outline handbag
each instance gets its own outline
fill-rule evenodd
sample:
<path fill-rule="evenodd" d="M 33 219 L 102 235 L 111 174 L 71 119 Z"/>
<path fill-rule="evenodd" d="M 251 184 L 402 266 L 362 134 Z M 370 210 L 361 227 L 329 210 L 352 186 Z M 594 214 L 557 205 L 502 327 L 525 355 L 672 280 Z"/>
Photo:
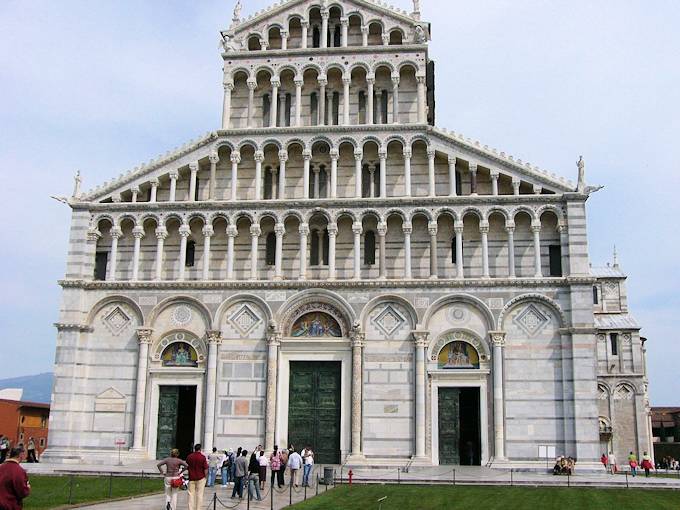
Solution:
<path fill-rule="evenodd" d="M 179 476 L 177 477 L 172 479 L 170 483 L 171 487 L 174 488 L 179 488 L 183 486 L 184 484 L 184 478 L 183 476 Z"/>

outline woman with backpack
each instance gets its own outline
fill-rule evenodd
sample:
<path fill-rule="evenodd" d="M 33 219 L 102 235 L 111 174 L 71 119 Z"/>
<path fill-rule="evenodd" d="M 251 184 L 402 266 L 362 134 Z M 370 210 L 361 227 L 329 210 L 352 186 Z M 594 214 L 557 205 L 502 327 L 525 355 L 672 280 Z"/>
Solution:
<path fill-rule="evenodd" d="M 275 480 L 278 480 L 279 476 L 279 471 L 281 468 L 281 454 L 278 450 L 278 446 L 276 444 L 272 453 L 270 456 L 269 462 L 271 469 L 271 481 L 272 487 Z M 279 481 L 278 485 L 280 489 L 282 486 Z"/>

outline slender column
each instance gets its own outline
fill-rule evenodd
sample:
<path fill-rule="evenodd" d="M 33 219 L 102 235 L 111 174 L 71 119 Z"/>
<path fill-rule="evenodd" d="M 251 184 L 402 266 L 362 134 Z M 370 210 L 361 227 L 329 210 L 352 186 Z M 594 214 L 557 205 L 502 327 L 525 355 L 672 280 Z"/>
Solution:
<path fill-rule="evenodd" d="M 438 277 L 437 237 L 438 227 L 436 221 L 430 221 L 428 224 L 428 232 L 430 236 L 430 279 L 437 279 Z"/>
<path fill-rule="evenodd" d="M 488 240 L 489 224 L 487 220 L 481 220 L 480 223 L 479 228 L 481 236 L 482 252 L 483 278 L 490 278 L 489 266 L 488 245 Z"/>
<path fill-rule="evenodd" d="M 210 167 L 210 173 L 209 196 L 209 200 L 216 200 L 216 167 L 219 160 L 218 153 L 214 152 L 209 155 Z"/>
<path fill-rule="evenodd" d="M 383 33 L 381 37 L 384 47 L 389 45 L 389 34 L 387 34 Z"/>
<path fill-rule="evenodd" d="M 540 195 L 542 192 L 542 186 L 534 184 L 533 187 L 533 193 L 537 195 Z"/>
<path fill-rule="evenodd" d="M 215 408 L 216 404 L 216 385 L 217 373 L 218 349 L 221 342 L 221 332 L 218 330 L 208 330 L 206 332 L 208 339 L 207 379 L 206 382 L 205 407 L 204 440 L 203 444 L 206 451 L 211 451 L 214 441 Z"/>
<path fill-rule="evenodd" d="M 302 95 L 302 91 L 303 79 L 296 77 L 294 81 L 295 87 L 295 126 L 300 128 L 301 124 L 301 117 Z"/>
<path fill-rule="evenodd" d="M 278 154 L 279 156 L 279 179 L 278 194 L 278 198 L 282 200 L 286 198 L 286 163 L 288 159 L 288 154 L 286 150 L 280 150 Z"/>
<path fill-rule="evenodd" d="M 514 221 L 508 220 L 505 225 L 505 229 L 507 233 L 508 249 L 508 275 L 511 279 L 515 277 L 515 263 L 514 234 L 515 226 Z"/>
<path fill-rule="evenodd" d="M 333 110 L 333 94 L 332 90 L 327 90 L 326 105 L 326 109 L 327 125 L 334 125 Z"/>
<path fill-rule="evenodd" d="M 375 181 L 374 177 L 375 169 L 372 165 L 369 165 L 369 197 L 374 199 L 375 195 Z"/>
<path fill-rule="evenodd" d="M 380 160 L 380 198 L 387 198 L 386 185 L 386 167 L 387 151 L 386 147 L 380 147 L 378 153 Z"/>
<path fill-rule="evenodd" d="M 267 336 L 267 374 L 265 422 L 265 451 L 272 452 L 275 444 L 276 416 L 276 392 L 278 373 L 278 362 L 281 336 L 281 331 L 275 324 L 271 324 L 268 329 Z"/>
<path fill-rule="evenodd" d="M 377 231 L 379 238 L 379 279 L 386 279 L 386 243 L 387 223 L 381 220 L 377 225 Z"/>
<path fill-rule="evenodd" d="M 139 195 L 140 190 L 139 186 L 136 185 L 131 188 L 132 195 L 131 200 L 132 203 L 136 203 L 138 198 L 138 193 Z"/>
<path fill-rule="evenodd" d="M 153 330 L 149 328 L 137 328 L 138 346 L 137 379 L 136 385 L 135 400 L 134 428 L 133 431 L 133 450 L 141 450 L 143 447 L 144 417 L 146 390 L 146 386 L 148 367 L 148 351 Z"/>
<path fill-rule="evenodd" d="M 202 230 L 202 233 L 204 237 L 204 249 L 203 260 L 202 275 L 202 279 L 206 281 L 210 279 L 210 262 L 211 242 L 211 238 L 214 233 L 213 227 L 210 225 L 205 225 Z"/>
<path fill-rule="evenodd" d="M 186 259 L 187 241 L 190 234 L 190 229 L 188 224 L 182 224 L 179 229 L 180 241 L 179 269 L 179 274 L 178 279 L 181 281 L 185 279 L 186 265 Z"/>
<path fill-rule="evenodd" d="M 234 280 L 234 250 L 235 238 L 238 234 L 237 227 L 233 224 L 227 226 L 226 230 L 227 242 L 227 280 Z"/>
<path fill-rule="evenodd" d="M 412 279 L 411 249 L 411 243 L 412 225 L 409 221 L 402 224 L 402 229 L 404 237 L 404 258 L 405 262 L 404 273 L 404 279 Z"/>
<path fill-rule="evenodd" d="M 270 127 L 277 127 L 278 98 L 278 93 L 281 82 L 278 78 L 271 78 L 270 81 L 272 89 L 271 99 L 270 106 Z"/>
<path fill-rule="evenodd" d="M 366 124 L 371 125 L 374 123 L 374 90 L 375 78 L 374 74 L 368 74 L 366 78 L 367 84 L 366 111 Z"/>
<path fill-rule="evenodd" d="M 254 155 L 255 163 L 255 200 L 262 200 L 262 163 L 264 160 L 264 154 L 262 150 L 257 150 Z"/>
<path fill-rule="evenodd" d="M 428 162 L 428 179 L 429 189 L 428 196 L 433 197 L 436 195 L 435 176 L 435 156 L 436 152 L 433 148 L 428 148 L 427 152 Z"/>
<path fill-rule="evenodd" d="M 456 259 L 457 277 L 459 279 L 464 279 L 464 274 L 463 251 L 462 238 L 464 226 L 462 221 L 456 221 L 454 226 L 455 238 Z"/>
<path fill-rule="evenodd" d="M 351 457 L 354 459 L 363 458 L 361 441 L 362 433 L 362 407 L 363 349 L 365 342 L 365 334 L 361 332 L 360 326 L 354 326 L 351 334 L 352 356 L 352 367 L 351 400 L 352 404 L 351 411 Z"/>
<path fill-rule="evenodd" d="M 303 159 L 303 196 L 306 200 L 310 198 L 309 194 L 310 172 L 311 151 L 307 149 L 302 151 Z"/>
<path fill-rule="evenodd" d="M 540 235 L 541 227 L 540 223 L 532 222 L 531 229 L 533 233 L 534 251 L 535 273 L 534 277 L 538 278 L 542 278 L 541 261 Z"/>
<path fill-rule="evenodd" d="M 326 92 L 327 79 L 325 75 L 319 75 L 318 80 L 319 88 L 318 109 L 317 107 L 318 115 L 318 119 L 317 124 L 322 127 L 325 123 Z"/>
<path fill-rule="evenodd" d="M 275 274 L 274 279 L 278 281 L 283 279 L 282 264 L 283 239 L 285 232 L 285 227 L 283 223 L 277 222 L 274 228 L 276 238 L 275 257 Z"/>
<path fill-rule="evenodd" d="M 196 195 L 196 190 L 197 174 L 199 166 L 197 161 L 189 164 L 190 173 L 189 194 L 188 201 L 192 202 L 195 201 Z"/>
<path fill-rule="evenodd" d="M 132 231 L 132 233 L 134 240 L 133 263 L 132 280 L 136 282 L 139 278 L 140 250 L 141 246 L 141 240 L 144 236 L 145 232 L 143 226 L 135 226 Z"/>
<path fill-rule="evenodd" d="M 150 199 L 149 201 L 154 204 L 157 200 L 157 190 L 159 185 L 159 181 L 158 178 L 154 178 L 150 180 L 151 189 L 150 192 Z"/>
<path fill-rule="evenodd" d="M 255 224 L 250 226 L 251 242 L 251 280 L 258 280 L 258 245 L 259 237 L 261 234 L 261 229 L 259 225 Z"/>
<path fill-rule="evenodd" d="M 308 46 L 308 33 L 309 21 L 307 20 L 301 20 L 301 48 L 305 50 Z"/>
<path fill-rule="evenodd" d="M 362 163 L 363 153 L 361 149 L 355 149 L 354 153 L 355 161 L 355 198 L 361 198 L 362 194 Z"/>
<path fill-rule="evenodd" d="M 422 124 L 427 124 L 426 105 L 426 77 L 423 75 L 416 76 L 417 82 L 417 108 L 418 122 Z"/>
<path fill-rule="evenodd" d="M 343 47 L 347 47 L 348 45 L 348 34 L 349 18 L 347 17 L 342 17 L 340 18 L 341 30 L 341 46 Z"/>
<path fill-rule="evenodd" d="M 505 344 L 505 332 L 499 331 L 491 331 L 490 333 L 493 346 L 493 353 L 492 357 L 493 367 L 493 381 L 494 387 L 493 391 L 494 405 L 494 440 L 495 460 L 505 460 L 504 445 L 504 393 L 503 386 L 504 382 L 503 371 L 503 348 Z"/>
<path fill-rule="evenodd" d="M 514 195 L 516 196 L 520 194 L 520 185 L 521 181 L 518 179 L 513 178 L 512 180 L 513 194 Z"/>
<path fill-rule="evenodd" d="M 254 127 L 253 123 L 254 119 L 254 92 L 257 86 L 257 82 L 255 80 L 247 79 L 248 95 L 247 121 L 247 127 L 250 128 Z"/>
<path fill-rule="evenodd" d="M 281 38 L 282 50 L 287 50 L 287 45 L 289 34 L 288 30 L 285 30 L 285 29 L 280 31 Z"/>
<path fill-rule="evenodd" d="M 343 125 L 350 125 L 350 87 L 351 77 L 343 77 L 342 81 L 343 85 Z"/>
<path fill-rule="evenodd" d="M 279 87 L 278 111 L 278 127 L 286 127 L 286 93 Z M 288 124 L 292 126 L 292 122 Z"/>
<path fill-rule="evenodd" d="M 568 276 L 569 274 L 568 233 L 568 229 L 566 224 L 560 223 L 557 228 L 560 235 L 561 253 L 561 262 L 562 276 Z"/>
<path fill-rule="evenodd" d="M 490 173 L 492 188 L 492 195 L 496 196 L 497 194 L 498 196 L 498 186 L 499 172 L 493 171 Z"/>
<path fill-rule="evenodd" d="M 329 11 L 326 7 L 321 10 L 322 25 L 321 27 L 320 48 L 327 48 L 328 38 L 328 27 Z"/>
<path fill-rule="evenodd" d="M 354 246 L 353 254 L 354 258 L 354 280 L 361 280 L 361 240 L 362 226 L 361 222 L 354 222 L 352 227 Z"/>
<path fill-rule="evenodd" d="M 416 417 L 415 421 L 416 437 L 415 457 L 420 458 L 425 457 L 425 440 L 426 436 L 425 425 L 425 397 L 426 393 L 425 352 L 429 333 L 424 331 L 414 331 L 415 345 L 415 411 Z"/>
<path fill-rule="evenodd" d="M 233 151 L 230 156 L 231 164 L 231 183 L 230 181 L 231 189 L 231 200 L 236 202 L 237 198 L 238 178 L 238 165 L 241 160 L 240 153 L 236 151 Z"/>
<path fill-rule="evenodd" d="M 234 82 L 223 82 L 224 92 L 223 106 L 222 127 L 223 130 L 229 129 L 230 125 L 231 109 L 231 97 L 234 86 Z"/>
<path fill-rule="evenodd" d="M 116 279 L 117 266 L 118 250 L 118 242 L 119 238 L 123 236 L 122 229 L 118 226 L 113 226 L 110 231 L 110 234 L 112 238 L 111 249 L 111 263 L 109 269 L 108 281 L 115 281 Z"/>
<path fill-rule="evenodd" d="M 307 263 L 308 253 L 307 244 L 308 246 L 307 240 L 309 232 L 309 227 L 307 223 L 301 223 L 299 228 L 300 246 L 300 269 L 299 280 L 305 280 L 307 275 Z"/>
<path fill-rule="evenodd" d="M 320 229 L 315 231 L 317 236 L 318 253 L 317 254 L 317 265 L 322 267 L 324 256 L 323 249 L 324 245 L 323 240 L 324 229 Z"/>
<path fill-rule="evenodd" d="M 338 226 L 334 223 L 329 223 L 327 227 L 328 234 L 329 238 L 329 249 L 328 253 L 329 267 L 329 279 L 333 281 L 336 277 L 336 239 L 338 231 Z"/>
<path fill-rule="evenodd" d="M 471 195 L 477 195 L 477 165 L 472 163 L 469 165 L 469 169 L 471 177 Z"/>
<path fill-rule="evenodd" d="M 156 252 L 155 267 L 155 280 L 159 282 L 162 278 L 163 261 L 164 249 L 164 241 L 168 235 L 167 229 L 163 225 L 156 228 L 155 232 L 157 240 Z"/>
<path fill-rule="evenodd" d="M 367 26 L 363 26 L 361 27 L 362 39 L 362 46 L 364 46 L 364 47 L 368 46 L 368 39 L 369 27 Z"/>
<path fill-rule="evenodd" d="M 393 123 L 398 125 L 399 121 L 399 84 L 400 80 L 399 73 L 397 72 L 391 76 L 392 85 L 393 105 Z"/>
<path fill-rule="evenodd" d="M 410 147 L 403 148 L 404 168 L 404 182 L 405 189 L 404 196 L 411 196 L 412 192 L 411 187 L 411 163 L 412 151 Z"/>
<path fill-rule="evenodd" d="M 338 149 L 333 148 L 330 152 L 331 164 L 330 187 L 330 198 L 337 198 L 337 166 L 339 157 L 339 153 Z"/>
<path fill-rule="evenodd" d="M 271 179 L 272 186 L 271 193 L 271 199 L 275 200 L 278 196 L 278 173 L 277 169 L 274 167 L 270 169 L 270 170 L 272 178 Z"/>
<path fill-rule="evenodd" d="M 179 174 L 177 170 L 173 170 L 169 172 L 170 181 L 169 201 L 173 203 L 176 199 L 176 186 L 178 178 L 179 178 Z"/>
<path fill-rule="evenodd" d="M 264 51 L 268 49 L 269 45 L 268 39 L 262 38 L 258 41 L 260 42 L 261 50 Z"/>
<path fill-rule="evenodd" d="M 455 169 L 456 161 L 457 160 L 456 156 L 451 155 L 448 157 L 449 173 L 449 196 L 457 196 L 456 189 L 456 173 Z"/>
<path fill-rule="evenodd" d="M 311 198 L 320 198 L 320 180 L 319 176 L 320 172 L 320 168 L 316 167 L 315 166 L 312 170 L 314 175 L 313 186 L 313 197 Z"/>

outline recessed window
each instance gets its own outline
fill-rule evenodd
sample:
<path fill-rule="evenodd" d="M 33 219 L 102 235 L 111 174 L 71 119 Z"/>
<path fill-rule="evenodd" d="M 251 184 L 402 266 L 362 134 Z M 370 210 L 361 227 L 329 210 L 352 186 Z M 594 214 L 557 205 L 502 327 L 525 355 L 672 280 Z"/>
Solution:
<path fill-rule="evenodd" d="M 275 265 L 276 240 L 276 235 L 273 231 L 267 234 L 266 241 L 266 265 L 271 266 Z"/>
<path fill-rule="evenodd" d="M 549 266 L 550 276 L 557 277 L 562 277 L 561 245 L 549 245 Z"/>
<path fill-rule="evenodd" d="M 614 357 L 618 355 L 618 333 L 611 333 L 610 336 L 611 353 Z"/>
<path fill-rule="evenodd" d="M 364 264 L 369 265 L 375 265 L 375 233 L 369 230 L 365 233 L 364 238 Z"/>
<path fill-rule="evenodd" d="M 193 267 L 195 262 L 195 241 L 189 240 L 187 243 L 185 261 L 185 267 Z"/>
<path fill-rule="evenodd" d="M 593 304 L 597 305 L 599 303 L 598 294 L 598 290 L 597 286 L 593 286 L 592 290 L 593 292 Z"/>
<path fill-rule="evenodd" d="M 107 267 L 108 259 L 108 252 L 102 252 L 96 252 L 95 257 L 94 280 L 102 281 L 106 280 Z"/>

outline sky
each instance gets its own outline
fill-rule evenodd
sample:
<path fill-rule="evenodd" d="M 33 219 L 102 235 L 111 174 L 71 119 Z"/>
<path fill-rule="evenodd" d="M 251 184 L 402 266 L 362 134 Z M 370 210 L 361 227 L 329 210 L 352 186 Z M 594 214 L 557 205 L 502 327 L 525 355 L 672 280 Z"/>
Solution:
<path fill-rule="evenodd" d="M 422 0 L 422 18 L 432 22 L 430 57 L 436 61 L 436 123 L 575 181 L 578 155 L 585 157 L 587 183 L 606 186 L 588 200 L 588 236 L 592 264 L 603 265 L 611 259 L 615 244 L 623 270 L 630 275 L 627 282 L 630 308 L 648 340 L 651 405 L 680 405 L 678 367 L 680 360 L 680 293 L 679 241 L 673 221 L 679 218 L 680 158 L 680 30 L 680 2 L 673 0 L 638 1 L 628 0 L 489 0 L 474 2 L 458 0 Z M 5 239 L 0 245 L 0 298 L 1 378 L 52 370 L 61 291 L 56 281 L 64 276 L 70 214 L 66 206 L 50 199 L 50 195 L 71 195 L 75 170 L 82 171 L 85 190 L 219 126 L 222 94 L 218 31 L 229 26 L 235 0 L 77 1 L 1 0 L 0 9 L 0 211 Z M 265 7 L 271 2 L 243 0 L 243 16 Z M 411 10 L 410 0 L 393 0 L 393 5 Z"/>

